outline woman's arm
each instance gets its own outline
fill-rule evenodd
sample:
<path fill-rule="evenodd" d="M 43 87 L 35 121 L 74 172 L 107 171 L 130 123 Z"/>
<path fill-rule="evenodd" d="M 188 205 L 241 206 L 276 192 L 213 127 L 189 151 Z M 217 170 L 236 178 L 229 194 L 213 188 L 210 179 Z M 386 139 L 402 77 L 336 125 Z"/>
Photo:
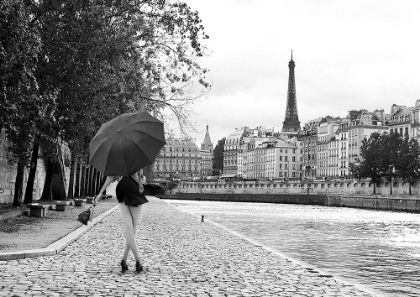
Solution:
<path fill-rule="evenodd" d="M 107 176 L 105 181 L 100 191 L 96 197 L 94 202 L 95 206 L 99 201 L 102 196 L 103 193 L 112 181 L 119 177 L 115 176 Z"/>

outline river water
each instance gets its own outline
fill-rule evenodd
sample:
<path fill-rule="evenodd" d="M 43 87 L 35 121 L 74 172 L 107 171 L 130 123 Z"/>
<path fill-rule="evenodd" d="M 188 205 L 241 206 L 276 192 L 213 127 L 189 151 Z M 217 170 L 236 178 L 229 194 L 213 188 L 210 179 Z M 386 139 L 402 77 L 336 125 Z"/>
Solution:
<path fill-rule="evenodd" d="M 358 283 L 380 292 L 382 296 L 420 296 L 420 214 L 415 214 L 365 210 L 349 208 L 283 204 L 195 201 L 166 200 L 183 210 L 197 215 L 201 215 L 232 230 L 251 238 L 292 258 L 305 262 L 333 275 L 343 278 L 353 283 Z"/>

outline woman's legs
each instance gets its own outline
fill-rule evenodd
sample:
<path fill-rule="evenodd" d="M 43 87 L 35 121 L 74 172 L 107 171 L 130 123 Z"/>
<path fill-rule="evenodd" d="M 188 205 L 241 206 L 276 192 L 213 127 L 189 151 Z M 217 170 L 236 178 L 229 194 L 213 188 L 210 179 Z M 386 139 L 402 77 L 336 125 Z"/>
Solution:
<path fill-rule="evenodd" d="M 136 261 L 140 261 L 137 249 L 135 238 L 137 224 L 139 220 L 141 211 L 141 205 L 136 207 L 128 206 L 123 203 L 119 203 L 120 210 L 125 226 L 124 234 L 126 241 L 123 256 L 123 260 L 127 260 L 128 255 L 128 251 L 131 249 L 136 260 Z"/>

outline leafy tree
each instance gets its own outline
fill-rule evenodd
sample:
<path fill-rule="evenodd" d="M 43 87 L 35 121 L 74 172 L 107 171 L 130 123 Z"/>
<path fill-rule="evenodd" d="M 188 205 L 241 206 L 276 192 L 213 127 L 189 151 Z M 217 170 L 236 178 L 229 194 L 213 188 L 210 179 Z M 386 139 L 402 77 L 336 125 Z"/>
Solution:
<path fill-rule="evenodd" d="M 182 125 L 187 125 L 188 107 L 210 86 L 205 80 L 206 69 L 201 68 L 197 60 L 205 54 L 205 49 L 200 40 L 208 39 L 197 12 L 181 1 L 159 0 L 134 0 L 112 1 L 52 0 L 30 1 L 9 0 L 1 3 L 0 16 L 1 65 L 0 80 L 1 85 L 0 126 L 6 128 L 18 168 L 17 186 L 23 182 L 23 169 L 31 154 L 36 161 L 38 143 L 42 145 L 47 159 L 47 175 L 42 198 L 51 199 L 52 168 L 57 157 L 59 139 L 67 142 L 75 158 L 84 160 L 88 149 L 89 142 L 101 124 L 124 112 L 146 110 L 165 120 L 163 110 L 169 108 Z M 27 189 L 33 187 L 36 165 L 32 162 Z M 73 179 L 75 162 L 71 162 L 71 175 Z M 22 190 L 17 189 L 14 194 L 20 197 Z"/>
<path fill-rule="evenodd" d="M 0 2 L 0 127 L 5 128 L 10 150 L 13 156 L 9 163 L 17 164 L 17 174 L 16 178 L 13 205 L 18 206 L 22 203 L 24 168 L 28 163 L 32 150 L 32 144 L 37 133 L 37 126 L 42 124 L 45 120 L 50 106 L 54 104 L 54 96 L 47 94 L 43 96 L 38 94 L 38 83 L 34 74 L 37 66 L 41 48 L 41 40 L 39 30 L 39 24 L 34 18 L 35 1 L 12 0 Z M 32 194 L 32 185 L 27 189 L 27 193 Z"/>
<path fill-rule="evenodd" d="M 219 140 L 216 146 L 213 151 L 213 172 L 222 173 L 223 171 L 223 156 L 224 146 L 226 139 L 227 138 L 221 138 L 223 139 Z"/>
<path fill-rule="evenodd" d="M 37 16 L 42 25 L 43 57 L 37 72 L 41 92 L 49 92 L 58 90 L 57 108 L 54 114 L 54 128 L 58 128 L 58 134 L 51 133 L 52 138 L 59 136 L 68 143 L 73 154 L 77 156 L 87 151 L 89 142 L 101 124 L 124 112 L 146 110 L 162 117 L 161 111 L 166 107 L 170 108 L 181 123 L 185 123 L 187 106 L 196 99 L 188 95 L 188 89 L 196 91 L 194 81 L 205 88 L 210 86 L 204 80 L 205 70 L 195 60 L 203 55 L 203 47 L 199 41 L 206 38 L 197 12 L 193 12 L 185 3 L 177 1 L 148 0 L 138 1 L 59 1 L 45 0 L 40 2 Z M 71 172 L 75 171 L 72 164 Z"/>
<path fill-rule="evenodd" d="M 405 135 L 402 143 L 401 148 L 395 168 L 399 176 L 408 181 L 409 187 L 409 195 L 411 195 L 411 183 L 414 178 L 418 178 L 419 174 L 419 162 L 418 157 L 420 154 L 420 147 L 418 142 L 414 139 L 410 139 L 408 135 Z"/>
<path fill-rule="evenodd" d="M 376 194 L 376 184 L 379 183 L 383 174 L 382 164 L 382 138 L 381 134 L 377 133 L 372 133 L 368 139 L 365 138 L 362 142 L 361 149 L 361 159 L 357 158 L 355 163 L 350 163 L 350 171 L 356 179 L 370 178 L 374 185 L 373 193 Z"/>
<path fill-rule="evenodd" d="M 393 178 L 397 176 L 395 168 L 398 167 L 399 157 L 401 153 L 402 145 L 402 138 L 400 134 L 396 133 L 389 134 L 382 134 L 381 155 L 381 164 L 382 176 L 389 181 L 391 185 L 390 188 L 390 193 L 392 196 L 392 184 Z"/>
<path fill-rule="evenodd" d="M 355 163 L 350 164 L 350 170 L 356 178 L 370 178 L 375 184 L 380 182 L 383 177 L 391 183 L 395 177 L 400 177 L 406 179 L 409 183 L 409 192 L 411 196 L 411 185 L 412 179 L 419 176 L 418 167 L 418 158 L 420 151 L 419 143 L 414 139 L 410 139 L 407 134 L 404 138 L 399 134 L 395 133 L 389 134 L 385 133 L 381 135 L 378 133 L 373 133 L 369 139 L 364 139 L 361 148 L 361 154 L 362 160 L 358 159 Z M 392 184 L 389 191 L 392 196 Z M 374 187 L 374 193 L 376 193 L 376 187 Z"/>

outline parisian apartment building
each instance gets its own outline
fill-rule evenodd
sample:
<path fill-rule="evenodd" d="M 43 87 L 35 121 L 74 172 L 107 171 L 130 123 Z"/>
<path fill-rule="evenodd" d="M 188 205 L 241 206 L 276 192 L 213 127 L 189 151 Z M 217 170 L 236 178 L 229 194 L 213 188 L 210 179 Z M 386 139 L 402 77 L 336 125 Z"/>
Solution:
<path fill-rule="evenodd" d="M 316 118 L 306 123 L 298 135 L 272 129 L 242 127 L 237 129 L 226 137 L 224 148 L 224 176 L 235 176 L 247 179 L 263 179 L 276 180 L 299 179 L 304 180 L 338 178 L 344 179 L 351 178 L 350 163 L 354 163 L 360 157 L 360 150 L 363 139 L 369 138 L 372 133 L 398 133 L 402 135 L 407 135 L 418 140 L 420 133 L 420 100 L 416 100 L 414 107 L 392 105 L 389 115 L 382 108 L 371 112 L 366 110 L 355 110 L 349 111 L 347 117 L 333 117 L 329 116 Z"/>
<path fill-rule="evenodd" d="M 200 148 L 195 144 L 195 140 L 190 138 L 176 138 L 171 136 L 166 139 L 166 143 L 155 160 L 154 165 L 154 172 L 157 178 L 183 180 L 195 180 L 200 179 L 211 174 L 213 163 L 213 145 L 211 141 L 208 126 L 207 126 L 204 140 Z"/>
<path fill-rule="evenodd" d="M 301 142 L 297 137 L 289 138 L 288 135 L 274 129 L 267 129 L 261 126 L 254 129 L 247 127 L 238 128 L 227 137 L 225 142 L 223 155 L 224 157 L 224 177 L 240 177 L 246 179 L 268 179 L 272 180 L 279 179 L 281 180 L 293 178 L 297 179 L 301 177 L 302 165 L 302 151 Z"/>

